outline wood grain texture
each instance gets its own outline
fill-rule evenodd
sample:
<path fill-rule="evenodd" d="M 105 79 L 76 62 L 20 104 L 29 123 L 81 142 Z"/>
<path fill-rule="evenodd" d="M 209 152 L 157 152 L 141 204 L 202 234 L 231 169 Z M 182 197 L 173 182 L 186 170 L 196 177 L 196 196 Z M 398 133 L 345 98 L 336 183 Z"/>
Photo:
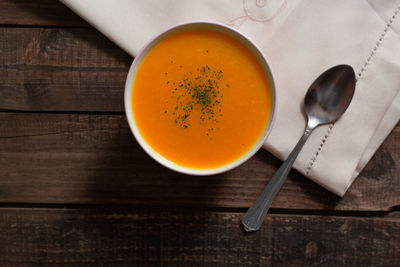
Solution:
<path fill-rule="evenodd" d="M 131 134 L 124 115 L 0 113 L 0 202 L 109 204 L 113 203 L 152 206 L 164 206 L 175 205 L 182 206 L 247 208 L 252 204 L 281 162 L 263 149 L 243 165 L 225 174 L 205 177 L 196 177 L 179 174 L 162 167 L 143 152 Z M 398 190 L 400 183 L 399 168 L 400 156 L 399 152 L 400 129 L 398 125 L 342 200 L 293 170 L 288 179 L 272 205 L 273 208 L 298 209 L 354 210 L 389 210 L 393 207 L 400 205 L 400 197 Z"/>
<path fill-rule="evenodd" d="M 0 265 L 37 266 L 57 265 L 80 266 L 267 266 L 312 266 L 316 265 L 331 266 L 397 266 L 400 262 L 400 218 L 371 218 L 282 215 L 268 215 L 260 231 L 255 234 L 244 233 L 239 224 L 242 213 L 200 212 L 162 212 L 130 211 L 63 209 L 4 209 L 0 209 L 0 230 L 3 234 L 0 243 Z"/>
<path fill-rule="evenodd" d="M 78 111 L 123 111 L 123 95 L 125 80 L 132 58 L 121 50 L 99 33 L 90 29 L 52 29 L 30 28 L 0 28 L 0 72 L 0 109 L 15 110 Z"/>
<path fill-rule="evenodd" d="M 25 0 L 0 0 L 0 24 L 23 25 L 36 25 L 59 26 L 69 26 L 90 27 L 85 21 L 75 14 L 68 8 L 57 0 L 41 0 L 37 1 Z"/>

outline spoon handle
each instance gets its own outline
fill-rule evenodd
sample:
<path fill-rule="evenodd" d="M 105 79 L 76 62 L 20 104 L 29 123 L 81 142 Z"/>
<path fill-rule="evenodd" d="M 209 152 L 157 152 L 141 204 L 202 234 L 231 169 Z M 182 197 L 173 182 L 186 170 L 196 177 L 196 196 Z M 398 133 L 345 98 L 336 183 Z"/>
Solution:
<path fill-rule="evenodd" d="M 265 216 L 274 198 L 279 191 L 281 187 L 285 181 L 290 170 L 294 162 L 314 127 L 308 125 L 304 133 L 293 150 L 281 166 L 272 177 L 270 181 L 261 194 L 255 202 L 249 209 L 244 216 L 241 221 L 244 227 L 247 232 L 257 231 L 261 226 Z"/>

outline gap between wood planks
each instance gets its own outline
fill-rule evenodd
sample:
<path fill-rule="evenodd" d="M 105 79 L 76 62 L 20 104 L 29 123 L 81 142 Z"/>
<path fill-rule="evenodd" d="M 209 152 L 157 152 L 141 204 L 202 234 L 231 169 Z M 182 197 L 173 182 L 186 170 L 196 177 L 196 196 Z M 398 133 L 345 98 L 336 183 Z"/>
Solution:
<path fill-rule="evenodd" d="M 68 115 L 72 114 L 83 115 L 103 115 L 107 116 L 108 115 L 125 115 L 125 112 L 115 111 L 87 111 L 67 110 L 54 110 L 56 111 L 50 110 L 26 110 L 6 109 L 0 109 L 0 113 L 11 113 L 32 114 L 61 114 Z"/>
<path fill-rule="evenodd" d="M 71 25 L 71 26 L 66 25 L 62 26 L 52 25 L 43 25 L 37 24 L 39 25 L 20 24 L 0 24 L 0 27 L 3 28 L 40 28 L 59 29 L 93 29 L 93 27 L 89 25 L 87 26 L 75 26 Z"/>
<path fill-rule="evenodd" d="M 0 66 L 0 69 L 10 69 L 22 71 L 34 70 L 55 71 L 79 71 L 94 72 L 109 71 L 126 73 L 127 74 L 129 70 L 129 68 L 125 67 L 87 67 L 65 66 L 61 66 L 41 65 L 37 65 L 33 66 L 25 64 L 9 64 L 11 65 Z"/>
<path fill-rule="evenodd" d="M 58 203 L 0 203 L 0 210 L 5 209 L 68 209 L 72 210 L 83 209 L 97 210 L 119 212 L 141 213 L 156 212 L 173 212 L 177 213 L 204 212 L 233 213 L 245 213 L 248 208 L 220 207 L 189 207 L 179 206 L 181 207 L 173 206 L 169 207 L 161 206 L 149 206 L 145 207 L 141 206 L 122 204 L 74 204 L 64 203 L 66 204 Z M 299 209 L 273 208 L 269 209 L 268 214 L 281 215 L 294 215 L 317 216 L 342 217 L 374 218 L 380 218 L 387 217 L 391 215 L 400 215 L 400 205 L 393 207 L 387 211 L 347 210 L 321 210 Z"/>

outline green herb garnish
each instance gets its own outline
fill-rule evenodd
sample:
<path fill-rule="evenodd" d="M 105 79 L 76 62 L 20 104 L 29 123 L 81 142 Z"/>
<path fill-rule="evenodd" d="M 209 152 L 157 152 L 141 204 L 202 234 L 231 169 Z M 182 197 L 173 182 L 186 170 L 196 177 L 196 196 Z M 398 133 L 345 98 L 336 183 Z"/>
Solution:
<path fill-rule="evenodd" d="M 206 124 L 213 125 L 220 121 L 214 116 L 222 116 L 222 112 L 221 101 L 223 96 L 222 91 L 226 88 L 230 88 L 230 84 L 225 84 L 225 86 L 221 86 L 223 78 L 223 70 L 213 70 L 207 65 L 197 67 L 196 71 L 184 73 L 182 80 L 173 82 L 174 88 L 171 93 L 176 95 L 170 98 L 175 98 L 176 102 L 174 109 L 177 112 L 172 112 L 174 122 L 185 129 L 189 127 L 193 110 L 198 110 L 200 114 L 199 116 L 200 124 Z M 214 131 L 215 127 L 209 127 L 207 133 L 208 136 L 210 131 Z M 171 81 L 167 81 L 166 84 L 169 85 Z"/>

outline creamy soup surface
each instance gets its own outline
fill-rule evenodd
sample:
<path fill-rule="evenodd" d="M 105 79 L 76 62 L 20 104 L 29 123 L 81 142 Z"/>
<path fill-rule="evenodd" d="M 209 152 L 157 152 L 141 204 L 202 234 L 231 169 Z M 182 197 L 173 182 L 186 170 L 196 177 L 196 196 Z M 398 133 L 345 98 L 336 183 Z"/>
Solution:
<path fill-rule="evenodd" d="M 270 111 L 271 99 L 269 85 L 262 67 L 254 55 L 241 43 L 226 34 L 210 30 L 191 30 L 175 34 L 163 40 L 150 50 L 141 63 L 133 83 L 132 98 L 133 115 L 139 131 L 144 139 L 155 151 L 168 160 L 181 166 L 198 169 L 216 168 L 227 164 L 237 159 L 250 150 L 262 135 L 267 125 Z"/>

